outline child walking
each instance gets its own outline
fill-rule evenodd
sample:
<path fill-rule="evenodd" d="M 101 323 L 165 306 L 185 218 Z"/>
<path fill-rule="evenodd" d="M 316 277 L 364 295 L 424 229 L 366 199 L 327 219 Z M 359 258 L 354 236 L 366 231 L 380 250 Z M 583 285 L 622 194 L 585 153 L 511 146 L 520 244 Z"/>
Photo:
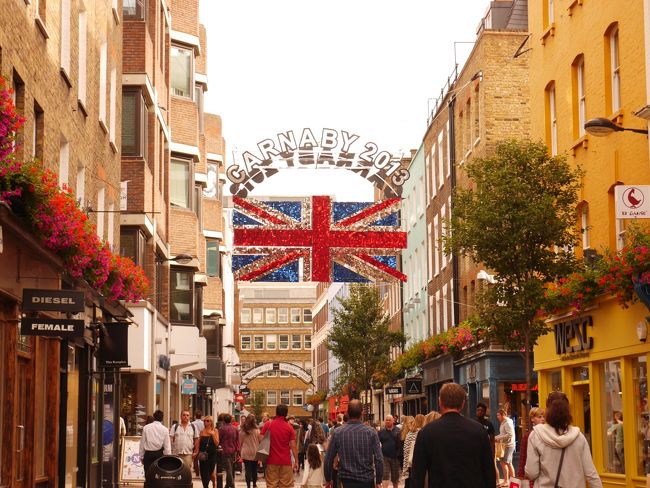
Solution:
<path fill-rule="evenodd" d="M 303 477 L 301 484 L 301 488 L 321 488 L 325 482 L 322 458 L 321 455 L 320 450 L 317 444 L 309 444 L 306 453 L 307 462 L 305 463 L 305 467 Z"/>

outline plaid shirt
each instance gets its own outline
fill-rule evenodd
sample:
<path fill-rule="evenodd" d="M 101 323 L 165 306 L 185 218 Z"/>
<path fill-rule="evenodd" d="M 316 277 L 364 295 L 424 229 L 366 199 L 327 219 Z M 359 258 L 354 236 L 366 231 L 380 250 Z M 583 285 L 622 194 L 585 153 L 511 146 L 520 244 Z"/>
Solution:
<path fill-rule="evenodd" d="M 223 424 L 221 428 L 219 428 L 219 441 L 221 446 L 223 450 L 223 455 L 231 455 L 240 450 L 238 430 L 230 424 Z"/>
<path fill-rule="evenodd" d="M 325 459 L 325 477 L 328 482 L 332 480 L 332 472 L 334 460 L 339 455 L 339 462 L 338 475 L 339 479 L 344 479 L 382 484 L 383 468 L 383 459 L 380 442 L 376 430 L 363 424 L 358 420 L 350 420 L 348 423 L 330 432 L 330 440 Z"/>

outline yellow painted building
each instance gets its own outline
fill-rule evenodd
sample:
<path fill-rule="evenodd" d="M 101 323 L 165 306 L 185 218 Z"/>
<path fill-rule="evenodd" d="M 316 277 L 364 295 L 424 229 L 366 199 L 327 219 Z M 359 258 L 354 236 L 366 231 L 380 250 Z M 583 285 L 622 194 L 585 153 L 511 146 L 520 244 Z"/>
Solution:
<path fill-rule="evenodd" d="M 576 250 L 577 256 L 589 256 L 606 248 L 615 249 L 621 246 L 629 220 L 616 218 L 614 190 L 617 185 L 650 185 L 647 136 L 628 132 L 617 132 L 605 137 L 596 137 L 585 132 L 584 124 L 591 119 L 604 117 L 623 127 L 647 129 L 647 122 L 633 114 L 648 104 L 646 72 L 646 35 L 644 31 L 644 4 L 642 0 L 611 1 L 599 0 L 542 0 L 529 3 L 530 63 L 532 138 L 544 140 L 554 154 L 567 154 L 569 161 L 585 170 L 575 223 L 583 232 L 583 238 Z M 650 473 L 647 368 L 650 346 L 641 337 L 649 311 L 641 303 L 624 310 L 612 297 L 603 297 L 595 306 L 578 316 L 553 317 L 549 324 L 552 332 L 541 339 L 535 350 L 535 368 L 539 373 L 540 399 L 544 399 L 550 390 L 561 389 L 570 397 L 574 422 L 582 429 L 590 443 L 595 464 L 606 486 L 646 486 L 646 475 Z M 623 435 L 617 438 L 612 429 L 615 410 L 623 414 Z"/>

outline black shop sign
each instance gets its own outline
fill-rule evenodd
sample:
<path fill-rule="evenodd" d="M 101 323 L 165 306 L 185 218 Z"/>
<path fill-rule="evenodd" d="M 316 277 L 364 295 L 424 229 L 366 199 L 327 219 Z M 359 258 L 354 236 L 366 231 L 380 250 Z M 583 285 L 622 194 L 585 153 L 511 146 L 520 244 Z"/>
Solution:
<path fill-rule="evenodd" d="M 63 319 L 54 319 L 42 317 L 36 318 L 31 318 L 27 317 L 21 319 L 21 335 L 29 335 L 55 337 L 82 337 L 84 334 L 84 329 L 85 325 L 83 320 Z"/>
<path fill-rule="evenodd" d="M 62 290 L 24 289 L 23 296 L 22 311 L 55 311 L 71 313 L 75 313 L 84 312 L 84 293 L 80 291 Z"/>
<path fill-rule="evenodd" d="M 387 387 L 385 390 L 386 394 L 391 395 L 401 395 L 402 393 L 402 387 Z"/>
<path fill-rule="evenodd" d="M 556 353 L 559 355 L 585 352 L 593 348 L 593 337 L 589 337 L 590 328 L 594 326 L 592 316 L 587 316 L 556 324 L 554 326 Z"/>

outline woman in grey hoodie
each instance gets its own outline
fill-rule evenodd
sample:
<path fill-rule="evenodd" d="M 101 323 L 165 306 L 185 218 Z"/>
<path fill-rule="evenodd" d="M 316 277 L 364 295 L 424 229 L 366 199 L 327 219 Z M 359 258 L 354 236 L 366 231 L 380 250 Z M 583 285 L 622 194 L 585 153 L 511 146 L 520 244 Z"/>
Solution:
<path fill-rule="evenodd" d="M 533 480 L 535 488 L 548 488 L 561 487 L 565 488 L 584 487 L 587 482 L 590 488 L 602 488 L 602 483 L 596 470 L 591 457 L 589 446 L 584 436 L 577 427 L 570 425 L 572 420 L 570 412 L 568 399 L 563 392 L 552 392 L 547 399 L 545 424 L 536 425 L 529 437 L 525 472 L 528 479 Z"/>

